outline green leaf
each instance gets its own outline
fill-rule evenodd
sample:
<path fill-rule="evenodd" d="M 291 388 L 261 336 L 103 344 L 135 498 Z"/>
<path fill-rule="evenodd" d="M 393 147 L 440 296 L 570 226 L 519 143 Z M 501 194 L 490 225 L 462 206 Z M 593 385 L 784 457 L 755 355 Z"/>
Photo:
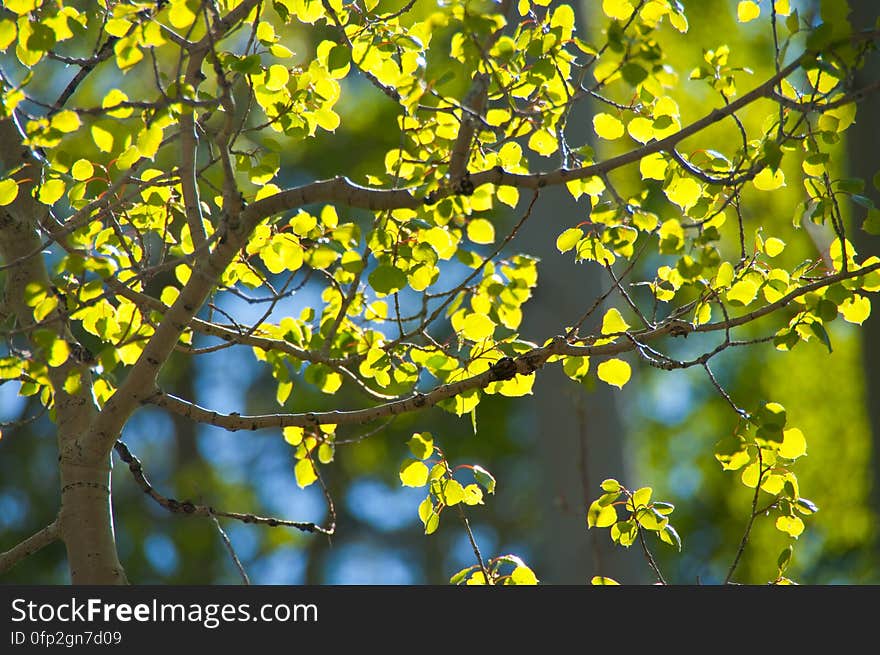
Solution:
<path fill-rule="evenodd" d="M 476 568 L 475 566 L 471 566 L 464 569 L 453 575 L 450 579 L 449 583 L 457 585 L 464 581 L 468 574 Z"/>
<path fill-rule="evenodd" d="M 369 275 L 368 279 L 371 286 L 374 290 L 382 294 L 388 295 L 396 292 L 405 287 L 407 282 L 406 274 L 401 270 L 393 266 L 384 264 L 379 266 Z"/>
<path fill-rule="evenodd" d="M 327 67 L 330 72 L 344 68 L 349 65 L 351 58 L 349 49 L 343 45 L 340 44 L 333 47 L 329 52 L 327 58 Z"/>
<path fill-rule="evenodd" d="M 619 482 L 615 479 L 606 479 L 599 485 L 603 490 L 608 493 L 618 493 L 621 491 L 622 487 Z"/>
<path fill-rule="evenodd" d="M 430 432 L 424 432 L 422 433 L 414 433 L 411 438 L 407 443 L 410 450 L 417 459 L 424 460 L 430 457 L 433 452 L 433 440 Z"/>
<path fill-rule="evenodd" d="M 621 584 L 613 579 L 609 577 L 601 576 L 594 576 L 591 580 L 591 585 L 596 586 L 618 586 Z"/>
<path fill-rule="evenodd" d="M 464 489 L 460 483 L 457 480 L 452 479 L 447 480 L 442 490 L 442 499 L 444 503 L 449 506 L 453 506 L 463 501 L 465 496 Z"/>
<path fill-rule="evenodd" d="M 538 579 L 532 570 L 528 566 L 522 565 L 515 568 L 511 574 L 510 579 L 511 583 L 517 585 L 538 585 Z"/>
<path fill-rule="evenodd" d="M 673 526 L 667 524 L 658 531 L 659 538 L 666 543 L 675 546 L 680 553 L 682 549 L 682 544 L 680 536 Z"/>
<path fill-rule="evenodd" d="M 777 560 L 777 565 L 780 573 L 784 572 L 789 565 L 793 554 L 793 549 L 791 545 L 788 545 L 780 554 Z"/>
<path fill-rule="evenodd" d="M 785 408 L 781 404 L 774 402 L 768 402 L 762 404 L 754 414 L 754 418 L 757 424 L 770 430 L 777 431 L 782 430 L 785 426 L 787 418 L 787 414 Z"/>
<path fill-rule="evenodd" d="M 823 325 L 818 322 L 812 322 L 809 327 L 816 336 L 826 347 L 830 353 L 833 351 L 829 336 Z"/>
<path fill-rule="evenodd" d="M 612 526 L 618 521 L 618 517 L 616 509 L 614 505 L 607 505 L 603 506 L 599 504 L 599 501 L 594 501 L 589 508 L 587 515 L 587 520 L 588 528 L 598 527 L 601 528 Z"/>
<path fill-rule="evenodd" d="M 440 515 L 433 511 L 425 522 L 425 534 L 429 535 L 436 531 L 439 527 Z"/>
<path fill-rule="evenodd" d="M 476 481 L 485 488 L 487 493 L 491 494 L 495 494 L 496 481 L 489 471 L 478 465 L 474 465 L 473 472 Z"/>
<path fill-rule="evenodd" d="M 583 231 L 578 228 L 569 228 L 560 234 L 556 242 L 556 246 L 560 253 L 563 253 L 574 248 L 583 236 Z"/>
<path fill-rule="evenodd" d="M 422 487 L 427 483 L 429 470 L 425 464 L 417 460 L 407 459 L 402 464 L 399 471 L 399 476 L 403 486 L 414 487 Z"/>

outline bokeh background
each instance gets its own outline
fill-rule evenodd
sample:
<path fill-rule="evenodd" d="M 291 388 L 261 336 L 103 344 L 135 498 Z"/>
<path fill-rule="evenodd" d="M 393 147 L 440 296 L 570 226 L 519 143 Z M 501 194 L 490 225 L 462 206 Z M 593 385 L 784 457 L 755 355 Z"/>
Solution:
<path fill-rule="evenodd" d="M 476 463 L 490 470 L 498 480 L 497 493 L 469 513 L 475 536 L 484 556 L 514 553 L 525 559 L 543 582 L 583 584 L 596 572 L 633 584 L 653 581 L 641 553 L 612 547 L 607 531 L 586 531 L 585 508 L 603 478 L 612 476 L 631 487 L 653 486 L 656 496 L 677 505 L 672 520 L 685 542 L 680 554 L 657 540 L 652 549 L 667 579 L 678 584 L 722 582 L 746 524 L 751 494 L 732 473 L 724 473 L 712 454 L 712 445 L 735 429 L 736 418 L 700 369 L 662 373 L 630 358 L 635 375 L 621 393 L 602 385 L 577 385 L 550 366 L 538 376 L 533 395 L 518 399 L 487 396 L 478 407 L 479 434 L 473 434 L 468 416 L 459 418 L 436 408 L 400 418 L 370 437 L 338 451 L 335 464 L 322 468 L 339 516 L 333 538 L 228 522 L 223 524 L 253 582 L 263 584 L 444 584 L 454 572 L 473 563 L 473 553 L 460 523 L 445 514 L 438 533 L 425 537 L 416 510 L 424 492 L 399 486 L 398 465 L 407 455 L 406 441 L 413 431 L 430 430 L 453 463 Z M 727 351 L 715 360 L 715 374 L 741 407 L 752 407 L 765 398 L 781 402 L 808 438 L 808 455 L 796 466 L 802 493 L 820 506 L 797 543 L 790 576 L 801 583 L 879 583 L 880 577 L 877 524 L 880 429 L 880 310 L 859 329 L 840 322 L 831 333 L 833 353 L 812 341 L 783 354 L 768 346 Z M 230 433 L 144 407 L 126 427 L 122 438 L 142 461 L 149 479 L 164 495 L 206 503 L 224 509 L 319 523 L 327 519 L 326 501 L 317 485 L 301 491 L 294 481 L 292 450 L 278 432 Z M 120 555 L 130 580 L 137 583 L 239 583 L 239 577 L 211 521 L 173 516 L 144 496 L 122 465 L 113 474 L 115 519 Z M 587 209 L 560 191 L 543 193 L 533 216 L 511 248 L 541 257 L 536 295 L 525 307 L 524 338 L 540 342 L 572 323 L 607 283 L 601 271 L 559 255 L 554 243 L 559 232 L 584 220 Z M 738 25 L 733 0 L 684 1 L 691 26 L 687 35 L 662 27 L 667 62 L 681 83 L 675 93 L 686 124 L 717 104 L 703 83 L 688 80 L 689 71 L 701 62 L 703 50 L 728 44 L 731 60 L 754 71 L 737 76 L 741 93 L 773 73 L 773 42 L 766 18 Z M 343 83 L 342 126 L 335 135 L 284 151 L 283 184 L 347 173 L 356 180 L 381 163 L 385 150 L 396 147 L 395 106 L 354 73 Z M 51 422 L 43 415 L 0 438 L 0 548 L 7 548 L 53 519 L 58 503 L 55 436 Z M 245 348 L 229 348 L 194 360 L 176 355 L 162 373 L 163 388 L 219 410 L 252 413 L 277 411 L 272 379 Z M 796 154 L 787 159 L 788 186 L 770 194 L 745 198 L 746 227 L 787 236 L 786 265 L 817 255 L 805 230 L 792 231 L 793 210 L 802 197 Z M 880 142 L 873 118 L 880 114 L 876 97 L 867 100 L 834 152 L 841 176 L 873 177 L 880 162 Z M 758 584 L 775 578 L 775 557 L 788 541 L 769 521 L 758 521 L 735 579 Z M 59 584 L 69 581 L 62 546 L 56 543 L 4 575 L 1 583 Z M 308 383 L 299 383 L 289 403 L 290 411 L 360 407 L 364 399 L 342 389 L 334 396 L 323 395 Z M 15 383 L 0 385 L 0 421 L 11 422 L 40 414 L 34 399 L 18 398 Z M 289 28 L 283 42 L 305 59 L 326 33 Z M 582 32 L 596 40 L 604 23 L 598 1 L 576 6 Z M 591 141 L 590 115 L 597 107 L 583 106 L 573 114 L 569 134 L 572 143 Z M 863 215 L 850 206 L 850 231 L 861 254 L 880 253 L 880 241 L 856 229 Z M 850 21 L 861 28 L 873 27 L 879 13 L 874 0 L 856 0 Z M 320 288 L 306 285 L 281 311 L 294 313 L 319 300 Z M 735 134 L 724 125 L 689 146 L 721 149 Z M 621 189 L 632 193 L 642 183 L 635 166 L 613 177 Z M 664 345 L 682 358 L 707 345 L 693 338 Z M 245 319 L 259 317 L 262 307 L 230 301 L 224 307 Z M 758 130 L 769 105 L 743 115 L 746 125 Z M 40 84 L 61 88 L 72 73 L 62 69 Z M 880 77 L 876 57 L 860 76 L 862 82 Z M 496 215 L 499 233 L 518 216 L 510 211 Z M 791 1 L 805 16 L 820 3 Z M 341 430 L 340 437 L 355 438 L 372 428 Z M 412 11 L 429 13 L 434 3 L 421 0 Z M 99 99 L 104 89 L 96 84 L 83 90 Z M 455 61 L 431 63 L 438 72 Z M 596 146 L 601 156 L 617 151 Z"/>

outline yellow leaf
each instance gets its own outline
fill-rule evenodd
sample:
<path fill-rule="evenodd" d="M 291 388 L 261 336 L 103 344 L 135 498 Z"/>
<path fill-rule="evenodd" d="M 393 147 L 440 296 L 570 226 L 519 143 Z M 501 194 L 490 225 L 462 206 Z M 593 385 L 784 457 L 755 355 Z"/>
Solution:
<path fill-rule="evenodd" d="M 471 219 L 467 226 L 467 234 L 469 239 L 473 242 L 479 244 L 492 244 L 495 240 L 495 230 L 493 224 L 486 219 L 482 218 Z"/>
<path fill-rule="evenodd" d="M 496 194 L 499 201 L 515 209 L 519 199 L 519 192 L 515 187 L 507 186 L 502 186 L 497 189 Z"/>
<path fill-rule="evenodd" d="M 298 461 L 295 467 L 295 476 L 297 484 L 301 489 L 307 487 L 317 480 L 317 475 L 313 464 L 310 459 L 305 458 Z"/>
<path fill-rule="evenodd" d="M 592 503 L 588 511 L 587 518 L 588 528 L 597 527 L 602 528 L 609 527 L 617 522 L 618 518 L 617 512 L 614 505 L 600 505 L 598 500 Z"/>
<path fill-rule="evenodd" d="M 427 483 L 429 471 L 428 467 L 420 461 L 411 459 L 406 459 L 400 467 L 399 476 L 403 486 L 414 487 L 422 487 Z"/>
<path fill-rule="evenodd" d="M 647 179 L 664 180 L 668 163 L 662 153 L 653 153 L 641 159 L 639 167 L 642 178 Z"/>
<path fill-rule="evenodd" d="M 686 211 L 695 205 L 701 196 L 702 189 L 699 183 L 690 178 L 680 178 L 673 181 L 664 191 L 669 200 L 677 205 Z"/>
<path fill-rule="evenodd" d="M 791 14 L 791 9 L 789 0 L 775 0 L 774 6 L 777 14 L 783 16 L 787 16 Z"/>
<path fill-rule="evenodd" d="M 15 180 L 9 179 L 0 181 L 0 206 L 5 206 L 11 204 L 16 198 L 18 194 L 18 186 Z"/>
<path fill-rule="evenodd" d="M 627 131 L 633 139 L 644 144 L 654 138 L 654 134 L 653 121 L 641 116 L 635 118 L 628 123 L 627 127 Z"/>
<path fill-rule="evenodd" d="M 595 133 L 600 137 L 607 140 L 614 140 L 620 138 L 624 133 L 624 125 L 620 120 L 610 114 L 604 113 L 599 113 L 594 116 L 593 123 Z"/>
<path fill-rule="evenodd" d="M 94 171 L 94 167 L 92 163 L 85 159 L 78 159 L 73 165 L 71 169 L 71 174 L 75 180 L 80 181 L 88 180 L 93 177 Z"/>
<path fill-rule="evenodd" d="M 848 322 L 861 325 L 870 315 L 871 311 L 871 302 L 866 296 L 855 295 L 841 304 L 838 308 L 844 319 Z"/>
<path fill-rule="evenodd" d="M 113 150 L 114 142 L 114 137 L 109 131 L 97 125 L 92 125 L 90 128 L 92 138 L 96 146 L 103 152 L 109 153 Z"/>
<path fill-rule="evenodd" d="M 68 344 L 63 338 L 56 338 L 52 344 L 47 355 L 47 364 L 51 367 L 56 367 L 60 366 L 66 362 L 70 353 L 70 349 Z"/>
<path fill-rule="evenodd" d="M 511 582 L 516 585 L 538 585 L 538 579 L 532 570 L 526 566 L 517 566 L 511 574 Z"/>
<path fill-rule="evenodd" d="M 591 580 L 591 585 L 596 586 L 618 586 L 621 584 L 610 577 L 600 576 L 594 576 Z"/>
<path fill-rule="evenodd" d="M 786 245 L 784 241 L 775 237 L 771 237 L 764 242 L 764 252 L 770 257 L 775 257 L 783 251 Z"/>
<path fill-rule="evenodd" d="M 796 459 L 806 454 L 807 446 L 803 433 L 797 428 L 792 428 L 783 431 L 783 440 L 778 451 L 779 455 L 787 459 Z"/>
<path fill-rule="evenodd" d="M 631 376 L 631 369 L 629 364 L 622 360 L 614 358 L 600 363 L 597 370 L 598 378 L 610 385 L 622 388 L 629 380 Z"/>
<path fill-rule="evenodd" d="M 553 134 L 546 130 L 538 130 L 531 135 L 528 142 L 529 147 L 534 151 L 543 156 L 548 156 L 553 153 L 558 149 L 558 143 Z"/>
<path fill-rule="evenodd" d="M 110 116 L 117 118 L 125 118 L 131 115 L 134 110 L 130 107 L 123 107 L 114 110 L 112 108 L 128 101 L 129 99 L 125 93 L 118 89 L 114 88 L 109 91 L 105 96 L 102 102 L 102 108 L 110 110 L 106 112 Z"/>
<path fill-rule="evenodd" d="M 761 172 L 757 174 L 753 180 L 753 183 L 756 188 L 763 191 L 770 191 L 785 186 L 785 179 L 784 174 L 781 169 L 777 170 L 774 174 L 769 168 L 764 168 Z"/>
<path fill-rule="evenodd" d="M 304 428 L 296 426 L 288 426 L 283 429 L 284 440 L 293 446 L 298 446 L 302 441 L 305 433 Z"/>
<path fill-rule="evenodd" d="M 479 341 L 492 335 L 495 328 L 495 324 L 486 314 L 474 312 L 468 315 L 463 324 L 462 329 L 462 334 L 468 339 L 475 341 Z"/>
<path fill-rule="evenodd" d="M 633 10 L 632 4 L 627 0 L 603 0 L 602 8 L 604 13 L 610 18 L 617 20 L 624 21 L 628 20 L 632 14 Z"/>
<path fill-rule="evenodd" d="M 55 178 L 56 179 L 49 179 L 41 185 L 38 198 L 41 203 L 48 205 L 52 205 L 63 196 L 66 188 L 65 182 L 63 180 Z"/>
<path fill-rule="evenodd" d="M 155 124 L 145 129 L 138 134 L 137 141 L 137 147 L 142 157 L 153 159 L 161 143 L 163 135 L 162 128 Z"/>
<path fill-rule="evenodd" d="M 750 0 L 746 0 L 738 3 L 737 10 L 737 15 L 738 21 L 744 23 L 752 21 L 760 16 L 760 8 L 758 4 Z"/>
<path fill-rule="evenodd" d="M 186 0 L 172 0 L 169 15 L 169 19 L 173 27 L 179 30 L 189 27 L 195 19 L 196 15 L 187 5 Z"/>
<path fill-rule="evenodd" d="M 777 529 L 790 535 L 791 537 L 796 538 L 804 531 L 804 523 L 799 517 L 793 516 L 781 516 L 777 518 L 775 525 Z"/>
<path fill-rule="evenodd" d="M 64 110 L 55 115 L 52 119 L 51 123 L 52 127 L 62 132 L 67 133 L 74 132 L 82 125 L 78 115 L 74 112 L 69 110 Z"/>
<path fill-rule="evenodd" d="M 623 318 L 619 311 L 615 308 L 611 308 L 606 313 L 603 319 L 602 330 L 602 334 L 612 334 L 625 332 L 631 327 Z"/>
<path fill-rule="evenodd" d="M 756 285 L 749 280 L 740 280 L 729 289 L 726 295 L 728 300 L 737 302 L 744 306 L 748 305 L 754 300 L 758 290 Z"/>

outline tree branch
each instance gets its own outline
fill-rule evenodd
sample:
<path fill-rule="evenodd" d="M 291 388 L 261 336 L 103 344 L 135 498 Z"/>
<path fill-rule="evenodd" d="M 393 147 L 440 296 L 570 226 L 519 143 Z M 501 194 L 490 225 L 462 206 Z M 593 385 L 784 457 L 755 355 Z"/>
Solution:
<path fill-rule="evenodd" d="M 60 527 L 57 519 L 15 546 L 4 552 L 0 553 L 0 574 L 4 573 L 9 570 L 21 561 L 53 543 L 60 538 Z"/>
<path fill-rule="evenodd" d="M 229 518 L 246 523 L 265 525 L 271 527 L 291 527 L 304 532 L 314 533 L 333 534 L 333 528 L 328 529 L 311 522 L 299 522 L 271 517 L 265 517 L 244 513 L 220 511 L 210 506 L 198 504 L 188 500 L 182 501 L 166 497 L 157 491 L 146 478 L 140 461 L 130 451 L 125 443 L 120 440 L 116 442 L 114 448 L 122 461 L 127 464 L 136 482 L 147 495 L 168 511 L 172 513 L 190 517 L 209 517 L 215 519 L 219 517 Z"/>

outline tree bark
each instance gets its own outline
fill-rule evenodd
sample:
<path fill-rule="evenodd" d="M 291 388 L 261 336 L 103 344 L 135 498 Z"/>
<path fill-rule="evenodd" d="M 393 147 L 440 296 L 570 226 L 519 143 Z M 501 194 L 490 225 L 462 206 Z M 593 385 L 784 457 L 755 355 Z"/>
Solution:
<path fill-rule="evenodd" d="M 623 430 L 612 389 L 601 383 L 592 391 L 567 378 L 558 365 L 544 367 L 534 385 L 536 445 L 545 496 L 542 501 L 549 509 L 539 530 L 545 539 L 539 550 L 547 557 L 539 571 L 542 581 L 558 584 L 585 584 L 595 575 L 623 578 L 633 577 L 621 548 L 614 548 L 605 530 L 587 530 L 586 517 L 587 503 L 600 493 L 599 484 L 604 478 L 615 477 L 626 483 L 623 456 Z M 528 245 L 527 252 L 540 256 L 538 287 L 525 312 L 523 335 L 541 341 L 552 335 L 562 334 L 600 295 L 604 276 L 598 265 L 587 263 L 575 264 L 570 253 L 562 256 L 555 247 L 556 238 L 565 228 L 574 226 L 587 218 L 590 207 L 585 197 L 577 204 L 563 186 L 545 189 L 535 207 L 533 218 L 526 222 L 517 241 Z M 573 107 L 566 134 L 573 145 L 585 144 L 591 137 L 589 130 L 591 111 L 581 103 Z M 579 26 L 585 26 L 586 18 L 581 2 L 571 2 Z"/>
<path fill-rule="evenodd" d="M 862 325 L 860 334 L 865 390 L 865 408 L 868 416 L 873 438 L 872 458 L 873 488 L 872 500 L 875 511 L 880 512 L 880 402 L 876 402 L 880 395 L 880 309 L 874 300 L 871 316 Z M 877 154 L 880 150 L 880 134 L 876 122 L 880 112 L 880 96 L 873 94 L 866 97 L 859 105 L 855 122 L 846 133 L 847 141 L 849 176 L 864 178 L 866 185 L 864 193 L 880 207 L 880 194 L 871 182 L 879 168 Z M 850 203 L 854 218 L 850 230 L 857 251 L 862 254 L 880 251 L 880 237 L 868 234 L 860 228 L 864 210 Z M 854 30 L 871 29 L 880 16 L 875 0 L 851 0 L 852 13 L 850 17 Z M 860 88 L 877 79 L 880 73 L 877 57 L 875 53 L 867 58 L 867 65 L 855 75 L 854 88 Z"/>
<path fill-rule="evenodd" d="M 92 395 L 91 375 L 85 358 L 75 355 L 82 350 L 68 330 L 62 314 L 57 309 L 45 319 L 45 328 L 53 331 L 55 337 L 67 341 L 72 353 L 62 365 L 47 368 L 52 389 L 59 454 L 61 489 L 61 505 L 58 518 L 60 537 L 66 546 L 71 580 L 75 584 L 125 584 L 127 580 L 117 556 L 111 508 L 109 452 L 97 461 L 84 453 L 82 445 L 96 411 Z M 8 267 L 4 295 L 4 311 L 14 316 L 17 326 L 29 339 L 34 357 L 41 357 L 39 346 L 32 340 L 35 323 L 32 308 L 26 304 L 26 288 L 33 283 L 50 290 L 50 280 L 41 251 L 41 241 L 36 228 L 48 217 L 48 208 L 37 202 L 32 195 L 41 174 L 35 155 L 22 145 L 21 133 L 12 118 L 0 121 L 0 143 L 10 144 L 0 151 L 4 170 L 9 172 L 24 164 L 12 177 L 20 182 L 16 200 L 0 210 L 0 255 Z M 79 375 L 79 386 L 69 392 L 65 390 L 65 382 L 74 375 Z M 61 297 L 59 307 L 65 304 Z"/>

